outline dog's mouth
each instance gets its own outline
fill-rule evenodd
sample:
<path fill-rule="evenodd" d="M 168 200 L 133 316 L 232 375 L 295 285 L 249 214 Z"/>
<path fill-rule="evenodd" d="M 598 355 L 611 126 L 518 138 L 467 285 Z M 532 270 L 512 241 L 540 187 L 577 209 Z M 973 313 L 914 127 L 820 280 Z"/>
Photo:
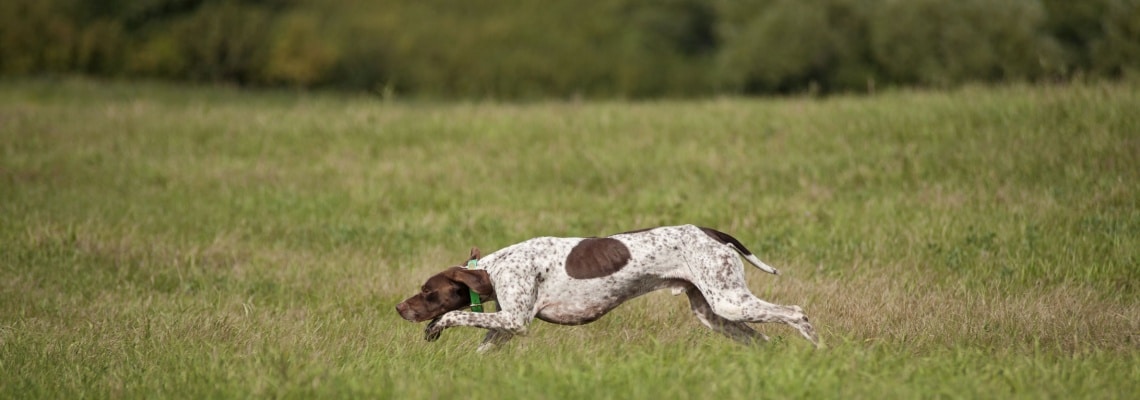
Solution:
<path fill-rule="evenodd" d="M 404 319 L 410 322 L 421 322 L 427 319 L 425 318 L 421 319 L 417 312 L 410 307 L 403 303 L 399 303 L 396 307 L 398 314 Z"/>
<path fill-rule="evenodd" d="M 401 303 L 402 304 L 397 305 L 397 310 L 402 318 L 410 322 L 417 323 L 427 321 L 436 318 L 444 313 L 434 314 L 428 313 L 421 313 Z"/>

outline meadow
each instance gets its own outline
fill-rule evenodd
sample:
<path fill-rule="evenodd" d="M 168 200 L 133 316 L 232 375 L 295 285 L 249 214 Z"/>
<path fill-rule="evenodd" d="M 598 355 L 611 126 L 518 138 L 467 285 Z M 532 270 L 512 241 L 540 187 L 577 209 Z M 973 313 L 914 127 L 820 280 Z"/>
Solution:
<path fill-rule="evenodd" d="M 918 91 L 892 90 L 868 96 L 511 103 L 396 101 L 333 94 L 61 79 L 0 81 L 0 398 L 676 398 L 1131 398 L 1140 390 L 1140 91 L 1134 84 L 1023 85 Z M 463 261 L 471 245 L 490 251 L 536 236 L 592 236 L 683 222 L 715 227 L 735 235 L 782 275 L 746 270 L 751 290 L 766 301 L 803 306 L 827 346 L 817 350 L 784 326 L 756 325 L 774 340 L 752 348 L 739 345 L 699 325 L 684 298 L 657 292 L 632 301 L 593 324 L 566 328 L 535 321 L 530 333 L 487 355 L 473 353 L 484 332 L 467 328 L 448 329 L 437 343 L 422 340 L 423 325 L 402 321 L 392 308 L 432 273 Z"/>

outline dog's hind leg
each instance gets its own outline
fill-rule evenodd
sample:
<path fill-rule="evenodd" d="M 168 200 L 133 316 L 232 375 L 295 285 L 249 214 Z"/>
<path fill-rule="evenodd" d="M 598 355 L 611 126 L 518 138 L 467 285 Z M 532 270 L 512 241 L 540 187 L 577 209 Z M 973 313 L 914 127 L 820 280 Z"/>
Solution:
<path fill-rule="evenodd" d="M 769 303 L 757 298 L 745 289 L 716 292 L 715 296 L 709 295 L 710 306 L 715 313 L 728 320 L 740 322 L 763 323 L 777 322 L 786 324 L 796 329 L 805 338 L 818 347 L 819 345 L 817 334 L 800 306 L 787 306 Z"/>
<path fill-rule="evenodd" d="M 503 330 L 491 329 L 486 335 L 482 343 L 478 346 L 477 351 L 479 353 L 484 353 L 493 350 L 502 344 L 507 342 L 512 339 L 514 335 L 511 333 Z"/>
<path fill-rule="evenodd" d="M 694 288 L 690 288 L 685 291 L 690 302 L 691 309 L 700 322 L 706 326 L 734 340 L 743 344 L 750 345 L 770 341 L 767 336 L 755 330 L 743 322 L 732 321 L 724 318 L 716 314 L 702 294 Z"/>
<path fill-rule="evenodd" d="M 485 353 L 495 349 L 500 345 L 507 342 L 512 339 L 514 335 L 507 331 L 499 329 L 489 329 L 483 341 L 477 348 L 477 353 Z M 494 311 L 491 312 L 497 312 L 499 308 L 497 302 L 492 305 L 488 305 L 488 307 L 493 307 Z"/>
<path fill-rule="evenodd" d="M 801 335 L 818 347 L 818 338 L 813 327 L 799 306 L 787 306 L 769 303 L 758 298 L 749 291 L 745 282 L 742 263 L 735 254 L 722 252 L 706 257 L 701 257 L 695 260 L 697 265 L 706 266 L 698 269 L 701 273 L 695 274 L 692 282 L 704 297 L 714 313 L 726 320 L 743 323 L 765 323 L 774 322 L 786 324 L 798 330 Z"/>

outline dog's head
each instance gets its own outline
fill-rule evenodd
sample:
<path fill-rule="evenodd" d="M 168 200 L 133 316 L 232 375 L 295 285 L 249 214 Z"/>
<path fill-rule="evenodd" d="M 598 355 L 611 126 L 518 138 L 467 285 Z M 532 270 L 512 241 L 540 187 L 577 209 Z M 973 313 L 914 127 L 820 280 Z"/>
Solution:
<path fill-rule="evenodd" d="M 430 320 L 442 315 L 447 312 L 464 308 L 471 304 L 470 294 L 472 290 L 486 300 L 493 298 L 494 292 L 488 273 L 484 270 L 469 269 L 459 266 L 455 266 L 447 269 L 429 278 L 421 287 L 421 292 L 396 305 L 396 309 L 402 318 L 412 322 L 418 322 Z M 477 248 L 472 253 L 473 260 L 478 258 Z"/>

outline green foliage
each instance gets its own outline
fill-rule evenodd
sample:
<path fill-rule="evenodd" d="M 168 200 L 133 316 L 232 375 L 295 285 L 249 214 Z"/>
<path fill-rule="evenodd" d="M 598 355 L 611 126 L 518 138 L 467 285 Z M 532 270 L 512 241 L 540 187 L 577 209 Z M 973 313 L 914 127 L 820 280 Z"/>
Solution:
<path fill-rule="evenodd" d="M 286 84 L 292 86 L 310 86 L 322 80 L 339 57 L 335 49 L 324 36 L 317 20 L 309 14 L 295 12 L 280 19 L 276 24 L 276 31 L 272 36 L 264 78 L 272 82 Z"/>
<path fill-rule="evenodd" d="M 1059 65 L 1059 53 L 1049 37 L 1041 33 L 1045 15 L 1037 1 L 1000 1 L 974 0 L 947 2 L 932 0 L 900 1 L 886 1 L 875 13 L 872 24 L 870 44 L 876 62 L 882 66 L 890 82 L 950 85 L 973 80 L 993 81 L 1016 80 L 1038 77 L 1050 71 L 1044 70 L 1044 65 Z"/>
<path fill-rule="evenodd" d="M 74 66 L 70 51 L 76 40 L 77 25 L 57 2 L 43 2 L 27 0 L 0 2 L 0 62 L 0 70 L 6 73 L 25 74 L 36 72 L 48 72 L 65 71 Z"/>
<path fill-rule="evenodd" d="M 876 86 L 905 85 L 953 86 L 971 82 L 1059 80 L 1080 77 L 1116 79 L 1129 76 L 1140 62 L 1138 0 L 969 0 L 948 2 L 931 0 L 763 0 L 741 1 L 697 0 L 498 1 L 300 0 L 146 0 L 142 1 L 14 0 L 0 4 L 0 74 L 79 73 L 277 86 L 334 87 L 392 95 L 481 98 L 700 96 L 719 93 L 762 93 L 872 91 Z"/>
<path fill-rule="evenodd" d="M 1093 66 L 1098 72 L 1110 76 L 1116 76 L 1127 73 L 1135 75 L 1140 72 L 1140 1 L 1134 0 L 1118 0 L 1110 3 L 1106 11 L 1106 16 L 1102 23 L 1104 34 L 1103 38 L 1093 44 L 1091 53 Z"/>
<path fill-rule="evenodd" d="M 180 38 L 176 52 L 182 57 L 183 74 L 193 80 L 246 83 L 259 78 L 263 73 L 271 24 L 270 15 L 264 8 L 227 2 L 205 4 L 186 18 L 178 21 L 169 28 L 173 37 Z"/>
<path fill-rule="evenodd" d="M 1046 24 L 1049 32 L 1062 46 L 1065 52 L 1066 59 L 1063 65 L 1068 68 L 1085 72 L 1110 76 L 1116 75 L 1136 66 L 1138 62 L 1135 53 L 1137 13 L 1140 8 L 1140 1 L 1132 0 L 1094 0 L 1086 1 L 1042 0 L 1049 16 Z"/>
<path fill-rule="evenodd" d="M 867 44 L 862 41 L 868 30 L 867 22 L 857 1 L 845 0 L 810 2 L 780 0 L 761 2 L 762 8 L 753 4 L 733 2 L 722 11 L 727 15 L 744 15 L 753 17 L 737 21 L 728 20 L 722 27 L 726 43 L 720 54 L 722 76 L 727 87 L 752 93 L 797 90 L 803 90 L 805 85 L 822 86 L 826 90 L 842 90 L 863 89 L 877 78 L 869 59 Z"/>

